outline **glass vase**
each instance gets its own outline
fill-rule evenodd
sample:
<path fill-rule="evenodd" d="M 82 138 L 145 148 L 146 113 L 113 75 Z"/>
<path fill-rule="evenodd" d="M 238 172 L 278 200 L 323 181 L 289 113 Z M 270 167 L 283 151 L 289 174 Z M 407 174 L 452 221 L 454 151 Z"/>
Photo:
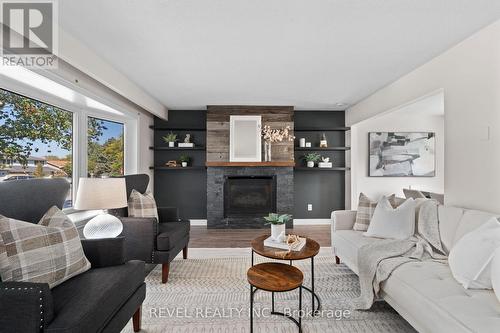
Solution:
<path fill-rule="evenodd" d="M 266 141 L 264 144 L 264 161 L 267 162 L 271 162 L 272 159 L 271 152 L 272 149 L 271 142 Z"/>

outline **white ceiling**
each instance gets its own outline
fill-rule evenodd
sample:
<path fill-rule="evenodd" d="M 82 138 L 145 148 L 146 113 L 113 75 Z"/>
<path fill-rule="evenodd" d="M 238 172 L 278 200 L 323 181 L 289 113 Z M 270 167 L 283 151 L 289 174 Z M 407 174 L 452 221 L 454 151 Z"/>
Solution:
<path fill-rule="evenodd" d="M 294 105 L 298 109 L 344 109 L 336 103 L 353 104 L 431 59 L 486 25 L 500 18 L 500 1 L 495 0 L 283 0 L 65 0 L 59 2 L 60 22 L 63 29 L 71 34 L 169 108 L 174 109 L 200 109 L 210 104 Z"/>

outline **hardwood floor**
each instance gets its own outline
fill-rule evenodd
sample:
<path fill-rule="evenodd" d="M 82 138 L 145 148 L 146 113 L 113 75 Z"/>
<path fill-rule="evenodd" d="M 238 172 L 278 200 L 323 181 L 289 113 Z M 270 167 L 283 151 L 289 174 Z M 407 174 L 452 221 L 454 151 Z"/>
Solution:
<path fill-rule="evenodd" d="M 192 226 L 191 229 L 189 247 L 192 248 L 242 248 L 251 247 L 250 242 L 255 238 L 266 233 L 270 235 L 270 228 L 264 229 L 207 229 L 206 226 Z M 309 237 L 317 241 L 321 245 L 319 246 L 327 247 L 331 246 L 330 237 L 330 225 L 314 225 L 312 226 L 301 225 L 289 230 L 287 228 L 287 232 Z"/>

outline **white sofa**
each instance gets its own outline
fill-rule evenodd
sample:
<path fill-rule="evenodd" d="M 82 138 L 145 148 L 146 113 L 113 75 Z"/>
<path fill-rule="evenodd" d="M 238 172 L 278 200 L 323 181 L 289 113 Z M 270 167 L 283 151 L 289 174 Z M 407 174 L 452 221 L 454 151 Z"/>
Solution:
<path fill-rule="evenodd" d="M 492 290 L 466 290 L 454 279 L 448 266 L 432 262 L 416 262 L 402 265 L 394 271 L 387 281 L 383 283 L 380 296 L 389 304 L 417 330 L 423 332 L 455 333 L 460 332 L 500 332 L 500 303 Z M 378 241 L 378 239 L 363 236 L 363 232 L 352 230 L 356 215 L 356 211 L 333 211 L 332 216 L 332 248 L 336 256 L 353 271 L 358 274 L 357 256 L 359 248 L 364 244 Z M 439 226 L 442 242 L 448 252 L 464 234 L 473 230 L 495 215 L 485 212 L 445 206 L 439 206 Z"/>

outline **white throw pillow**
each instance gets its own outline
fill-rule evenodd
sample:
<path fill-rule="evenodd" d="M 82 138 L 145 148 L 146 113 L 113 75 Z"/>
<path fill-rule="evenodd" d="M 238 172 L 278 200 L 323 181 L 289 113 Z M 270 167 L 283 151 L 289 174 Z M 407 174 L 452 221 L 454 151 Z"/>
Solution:
<path fill-rule="evenodd" d="M 498 248 L 495 253 L 491 265 L 491 279 L 493 288 L 497 298 L 500 303 L 500 248 Z"/>
<path fill-rule="evenodd" d="M 365 236 L 383 238 L 397 239 L 402 240 L 407 239 L 414 235 L 415 229 L 415 201 L 412 199 L 408 199 L 396 208 L 393 208 L 387 197 L 382 197 L 378 203 Z"/>
<path fill-rule="evenodd" d="M 496 218 L 492 218 L 473 231 L 466 234 L 454 245 L 450 252 L 448 260 L 451 271 L 455 279 L 466 289 L 492 289 L 491 274 L 491 263 L 496 249 L 500 248 L 500 223 Z"/>

